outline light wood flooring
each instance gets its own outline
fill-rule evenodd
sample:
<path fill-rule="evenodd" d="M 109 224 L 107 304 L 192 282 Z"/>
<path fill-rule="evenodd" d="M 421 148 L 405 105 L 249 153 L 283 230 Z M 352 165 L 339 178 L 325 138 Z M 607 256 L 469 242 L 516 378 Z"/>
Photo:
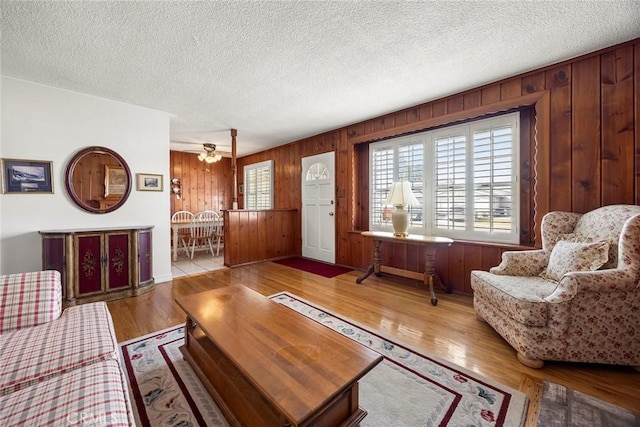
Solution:
<path fill-rule="evenodd" d="M 469 370 L 526 393 L 530 399 L 526 426 L 535 426 L 541 385 L 544 378 L 628 409 L 640 412 L 640 372 L 629 367 L 547 362 L 544 368 L 538 370 L 525 367 L 517 361 L 515 352 L 490 326 L 476 319 L 471 296 L 438 292 L 439 303 L 435 307 L 431 305 L 428 291 L 418 282 L 386 276 L 379 277 L 371 276 L 358 286 L 355 281 L 361 271 L 355 271 L 330 279 L 270 262 L 263 263 L 177 278 L 170 282 L 159 284 L 151 291 L 137 297 L 114 301 L 108 303 L 114 322 L 117 337 L 120 342 L 184 322 L 185 316 L 174 300 L 177 296 L 201 292 L 230 285 L 244 285 L 267 296 L 282 291 L 287 291 L 369 327 L 383 332 L 406 344 L 459 365 Z"/>

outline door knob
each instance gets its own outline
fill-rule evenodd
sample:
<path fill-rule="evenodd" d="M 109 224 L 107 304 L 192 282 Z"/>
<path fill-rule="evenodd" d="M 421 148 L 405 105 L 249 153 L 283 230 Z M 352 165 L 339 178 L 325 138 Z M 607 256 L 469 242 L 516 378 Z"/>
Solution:
<path fill-rule="evenodd" d="M 334 212 L 330 212 L 329 215 L 330 216 L 334 216 Z"/>

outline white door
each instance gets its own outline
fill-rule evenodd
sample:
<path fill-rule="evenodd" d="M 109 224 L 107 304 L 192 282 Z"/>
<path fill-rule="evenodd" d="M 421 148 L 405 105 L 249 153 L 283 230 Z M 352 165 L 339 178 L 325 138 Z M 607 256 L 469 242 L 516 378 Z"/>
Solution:
<path fill-rule="evenodd" d="M 335 155 L 335 151 L 318 155 L 302 158 L 302 256 L 330 263 L 335 263 Z"/>

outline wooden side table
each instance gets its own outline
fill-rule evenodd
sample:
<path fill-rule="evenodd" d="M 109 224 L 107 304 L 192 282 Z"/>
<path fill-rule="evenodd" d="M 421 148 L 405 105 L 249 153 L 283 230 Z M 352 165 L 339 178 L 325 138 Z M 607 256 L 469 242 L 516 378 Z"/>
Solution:
<path fill-rule="evenodd" d="M 409 235 L 405 237 L 395 237 L 392 232 L 366 231 L 361 233 L 364 237 L 374 239 L 373 263 L 368 268 L 365 273 L 356 279 L 356 283 L 360 283 L 373 273 L 378 276 L 382 273 L 387 273 L 417 280 L 423 280 L 424 284 L 428 286 L 430 291 L 432 305 L 437 305 L 437 299 L 434 290 L 434 283 L 446 289 L 449 294 L 452 289 L 448 286 L 445 287 L 435 271 L 435 262 L 436 248 L 439 246 L 450 246 L 454 240 L 444 237 L 417 235 Z M 426 251 L 425 256 L 425 272 L 421 273 L 388 266 L 382 265 L 382 241 L 405 244 L 420 245 L 425 246 Z"/>

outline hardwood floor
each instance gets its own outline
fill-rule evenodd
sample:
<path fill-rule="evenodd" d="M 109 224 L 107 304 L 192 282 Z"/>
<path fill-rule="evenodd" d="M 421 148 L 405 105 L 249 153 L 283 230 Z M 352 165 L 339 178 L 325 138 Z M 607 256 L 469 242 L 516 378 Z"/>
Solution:
<path fill-rule="evenodd" d="M 471 296 L 438 292 L 439 303 L 435 307 L 431 305 L 428 290 L 414 281 L 384 276 L 379 278 L 372 275 L 359 286 L 354 282 L 361 272 L 355 271 L 330 279 L 270 262 L 262 263 L 177 278 L 170 282 L 159 284 L 149 293 L 108 303 L 114 322 L 117 337 L 120 342 L 184 322 L 186 316 L 174 301 L 177 296 L 201 292 L 230 285 L 244 285 L 266 295 L 288 291 L 362 324 L 381 331 L 411 346 L 459 365 L 467 369 L 525 393 L 531 398 L 526 426 L 536 426 L 540 387 L 544 378 L 631 410 L 640 412 L 640 372 L 629 367 L 553 362 L 547 362 L 544 368 L 538 370 L 525 367 L 517 361 L 515 352 L 490 326 L 476 319 Z"/>

